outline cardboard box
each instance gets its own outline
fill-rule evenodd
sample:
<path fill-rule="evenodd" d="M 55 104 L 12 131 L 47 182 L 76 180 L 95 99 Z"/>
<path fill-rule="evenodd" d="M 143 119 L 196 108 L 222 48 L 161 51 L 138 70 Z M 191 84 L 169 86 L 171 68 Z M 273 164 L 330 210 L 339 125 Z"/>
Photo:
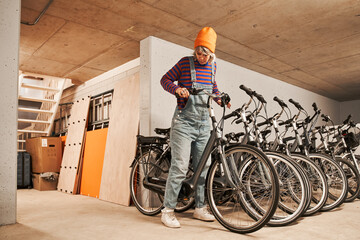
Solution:
<path fill-rule="evenodd" d="M 62 142 L 60 137 L 39 137 L 26 140 L 26 151 L 30 153 L 32 160 L 32 173 L 56 172 L 60 172 L 60 168 L 62 159 Z"/>
<path fill-rule="evenodd" d="M 43 176 L 43 174 L 32 174 L 33 188 L 38 190 L 40 191 L 55 190 L 57 189 L 58 179 L 58 174 L 56 173 L 50 173 L 51 175 L 51 177 L 47 176 Z"/>

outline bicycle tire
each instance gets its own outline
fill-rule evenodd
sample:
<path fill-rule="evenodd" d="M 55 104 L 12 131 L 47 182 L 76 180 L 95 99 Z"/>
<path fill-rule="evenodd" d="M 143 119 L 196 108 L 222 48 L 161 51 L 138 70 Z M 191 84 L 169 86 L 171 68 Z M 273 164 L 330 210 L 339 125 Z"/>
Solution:
<path fill-rule="evenodd" d="M 304 214 L 304 216 L 309 216 L 316 213 L 316 212 L 320 211 L 325 204 L 327 200 L 328 196 L 328 185 L 326 177 L 324 173 L 319 166 L 315 164 L 312 160 L 308 158 L 303 155 L 297 154 L 291 154 L 291 156 L 303 169 L 309 178 L 311 186 L 312 196 L 310 205 Z"/>
<path fill-rule="evenodd" d="M 220 178 L 223 177 L 221 169 L 222 165 L 219 161 L 213 161 L 208 172 L 206 183 L 206 191 L 210 209 L 220 224 L 232 232 L 241 233 L 250 233 L 260 229 L 266 225 L 276 210 L 279 198 L 279 184 L 277 175 L 273 165 L 263 152 L 253 146 L 238 144 L 230 147 L 224 152 L 227 159 L 233 159 L 238 165 L 239 169 L 231 169 L 240 172 L 242 171 L 254 175 L 243 174 L 242 179 L 238 179 L 242 183 L 235 189 L 230 188 L 225 182 L 219 184 Z M 243 204 L 251 204 L 245 201 L 247 192 L 251 188 L 259 201 L 262 199 L 261 205 L 267 210 L 264 214 L 255 219 L 248 215 L 247 210 L 243 208 Z M 230 191 L 231 197 L 224 202 L 218 203 L 219 196 L 228 195 Z M 245 158 L 250 158 L 254 164 L 246 166 L 240 162 Z M 258 181 L 259 179 L 260 168 L 262 173 L 263 181 Z M 248 167 L 248 169 L 243 168 Z"/>
<path fill-rule="evenodd" d="M 301 168 L 297 164 L 294 160 L 282 154 L 274 152 L 265 152 L 266 156 L 273 162 L 275 169 L 279 178 L 280 188 L 280 194 L 278 208 L 268 223 L 269 226 L 284 226 L 289 224 L 297 220 L 306 210 L 309 204 L 311 198 L 310 185 L 308 179 Z"/>
<path fill-rule="evenodd" d="M 348 192 L 344 202 L 351 202 L 355 200 L 358 196 L 360 192 L 360 177 L 359 173 L 355 167 L 350 161 L 340 158 L 336 158 L 336 160 L 340 165 L 343 169 L 347 178 L 348 184 Z"/>
<path fill-rule="evenodd" d="M 360 155 L 355 155 L 355 161 L 357 161 L 357 165 L 360 166 Z M 360 199 L 360 192 L 359 195 L 358 194 L 357 198 Z M 360 174 L 360 170 L 358 169 L 359 174 Z"/>
<path fill-rule="evenodd" d="M 341 205 L 344 201 L 347 194 L 348 188 L 347 181 L 345 173 L 339 164 L 332 158 L 326 155 L 318 153 L 310 153 L 309 158 L 313 160 L 322 170 L 326 176 L 328 181 L 329 190 L 328 197 L 326 202 L 320 211 L 328 211 L 333 209 Z"/>
<path fill-rule="evenodd" d="M 140 174 L 139 169 L 148 169 L 141 165 L 145 164 L 149 166 L 155 166 L 153 174 L 155 174 L 150 177 L 156 177 L 157 183 L 162 183 L 165 191 L 165 187 L 169 169 L 170 167 L 170 160 L 167 156 L 163 156 L 163 158 L 159 159 L 163 152 L 160 148 L 153 148 L 152 150 L 148 149 L 143 152 L 143 161 L 139 155 L 135 161 L 135 164 L 132 168 L 130 176 L 130 193 L 132 201 L 139 211 L 145 215 L 153 216 L 159 213 L 163 207 L 162 205 L 164 198 L 163 192 L 154 192 L 144 186 L 143 181 L 140 182 L 138 178 L 139 175 L 152 175 L 149 173 L 144 173 Z M 192 197 L 183 196 L 178 198 L 177 204 L 174 210 L 176 212 L 182 212 L 186 211 L 191 208 L 195 205 L 195 199 L 196 198 Z M 191 177 L 194 172 L 189 170 L 187 177 Z M 153 156 L 149 162 L 148 157 L 151 150 Z M 141 193 L 136 189 L 141 189 L 142 193 Z M 143 197 L 148 196 L 150 197 Z"/>
<path fill-rule="evenodd" d="M 166 181 L 167 177 L 167 173 L 162 169 L 161 164 L 166 164 L 166 161 L 160 162 L 159 157 L 163 151 L 155 148 L 154 150 L 144 152 L 142 156 L 138 156 L 131 170 L 130 177 L 130 192 L 131 198 L 133 202 L 136 207 L 142 214 L 150 216 L 156 215 L 160 212 L 163 207 L 163 202 L 160 194 L 145 187 L 144 184 L 144 178 L 152 174 L 157 177 L 158 177 L 159 181 Z M 165 190 L 165 184 L 164 187 Z"/>

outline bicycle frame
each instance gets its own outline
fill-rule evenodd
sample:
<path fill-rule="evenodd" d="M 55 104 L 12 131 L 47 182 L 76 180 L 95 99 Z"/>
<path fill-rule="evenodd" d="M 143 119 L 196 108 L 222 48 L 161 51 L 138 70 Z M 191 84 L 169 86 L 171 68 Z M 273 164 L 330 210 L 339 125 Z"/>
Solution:
<path fill-rule="evenodd" d="M 207 104 L 208 109 L 210 118 L 212 123 L 212 130 L 208 141 L 206 145 L 202 155 L 198 166 L 192 177 L 188 179 L 183 182 L 183 186 L 187 186 L 194 190 L 198 183 L 199 178 L 212 152 L 217 151 L 220 157 L 220 162 L 222 163 L 224 174 L 225 172 L 225 178 L 230 187 L 234 188 L 242 183 L 238 182 L 234 183 L 231 177 L 230 169 L 228 164 L 225 158 L 224 152 L 224 144 L 222 144 L 222 127 L 220 127 L 216 119 L 212 105 L 212 99 L 219 96 L 207 93 L 205 90 L 204 92 L 209 96 Z M 235 171 L 231 172 L 236 175 L 234 179 L 238 180 L 240 175 Z M 234 162 L 231 162 L 232 166 L 230 167 L 236 169 Z M 224 113 L 225 111 L 225 103 L 224 105 Z"/>
<path fill-rule="evenodd" d="M 220 127 L 216 119 L 212 104 L 212 99 L 219 97 L 219 96 L 208 93 L 206 91 L 202 91 L 209 96 L 207 103 L 209 113 L 212 124 L 212 128 L 211 133 L 200 160 L 197 169 L 190 178 L 183 181 L 182 190 L 183 192 L 185 189 L 185 194 L 188 195 L 192 194 L 194 192 L 199 180 L 201 174 L 212 152 L 217 151 L 220 157 L 220 161 L 222 164 L 223 170 L 225 174 L 225 178 L 230 187 L 235 188 L 241 184 L 239 180 L 240 177 L 236 171 L 230 171 L 230 169 L 235 167 L 235 162 L 230 162 L 231 166 L 229 168 L 229 165 L 225 158 L 224 152 L 224 145 L 222 142 L 222 127 Z M 149 189 L 164 195 L 165 187 L 164 185 L 149 182 L 148 176 L 145 176 L 144 182 L 144 186 Z M 232 174 L 236 174 L 234 178 L 236 181 L 235 184 L 232 178 L 231 178 Z M 203 90 L 196 90 L 194 92 L 199 92 Z M 164 156 L 163 154 L 159 159 Z"/>

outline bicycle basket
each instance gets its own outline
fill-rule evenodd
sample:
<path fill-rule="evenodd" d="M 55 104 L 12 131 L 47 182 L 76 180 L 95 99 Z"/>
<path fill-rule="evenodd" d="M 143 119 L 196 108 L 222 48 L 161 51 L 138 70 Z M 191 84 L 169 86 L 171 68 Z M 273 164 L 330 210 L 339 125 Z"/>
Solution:
<path fill-rule="evenodd" d="M 357 127 L 354 127 L 350 128 L 345 136 L 344 135 L 345 141 L 348 147 L 353 148 L 358 147 L 360 144 L 360 129 Z"/>

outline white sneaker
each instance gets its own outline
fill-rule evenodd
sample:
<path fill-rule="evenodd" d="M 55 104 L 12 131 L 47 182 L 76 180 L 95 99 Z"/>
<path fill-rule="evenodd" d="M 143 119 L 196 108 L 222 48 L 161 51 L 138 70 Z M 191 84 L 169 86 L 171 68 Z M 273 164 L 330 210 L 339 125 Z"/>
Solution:
<path fill-rule="evenodd" d="M 165 208 L 165 209 L 162 210 L 162 213 L 161 220 L 164 225 L 171 228 L 180 228 L 180 224 L 177 219 L 175 215 L 174 210 L 169 210 Z"/>
<path fill-rule="evenodd" d="M 201 208 L 195 208 L 195 210 L 193 216 L 195 218 L 201 220 L 210 222 L 215 220 L 215 217 L 208 211 L 207 207 L 203 207 Z"/>

